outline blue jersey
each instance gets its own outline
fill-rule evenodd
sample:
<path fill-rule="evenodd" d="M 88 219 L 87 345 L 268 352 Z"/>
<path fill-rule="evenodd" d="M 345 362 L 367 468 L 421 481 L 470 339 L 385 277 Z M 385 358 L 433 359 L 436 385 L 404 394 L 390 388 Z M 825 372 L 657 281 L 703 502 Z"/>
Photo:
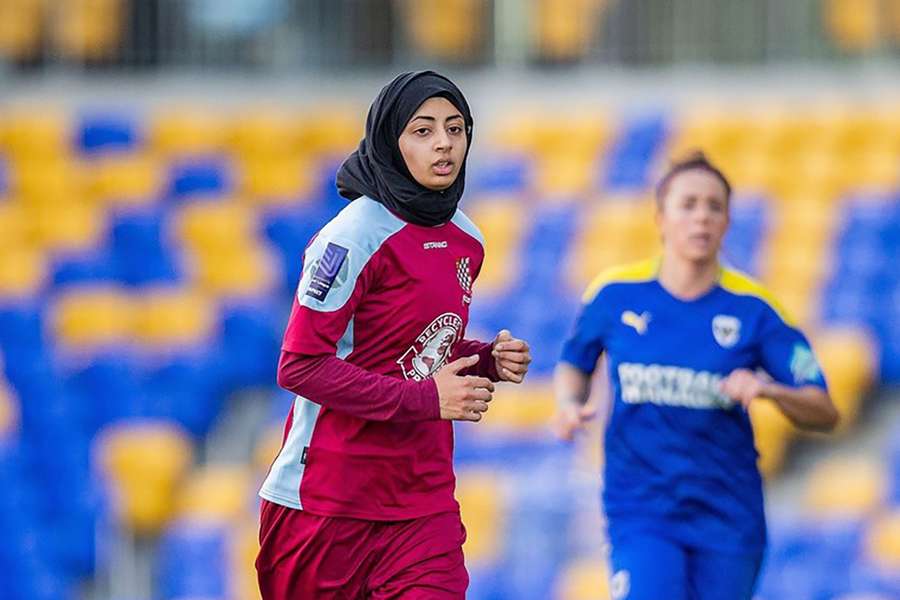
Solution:
<path fill-rule="evenodd" d="M 585 294 L 584 304 L 573 333 L 563 348 L 562 360 L 589 374 L 593 372 L 602 353 L 607 353 L 614 405 L 605 436 L 605 470 L 603 500 L 611 538 L 641 531 L 662 535 L 691 547 L 729 552 L 757 552 L 765 546 L 766 534 L 761 481 L 749 415 L 740 405 L 720 392 L 720 382 L 737 368 L 762 369 L 777 381 L 788 386 L 826 385 L 807 338 L 790 322 L 762 285 L 740 272 L 724 268 L 717 285 L 696 300 L 683 301 L 666 292 L 657 279 L 658 259 L 611 269 L 596 279 Z"/>

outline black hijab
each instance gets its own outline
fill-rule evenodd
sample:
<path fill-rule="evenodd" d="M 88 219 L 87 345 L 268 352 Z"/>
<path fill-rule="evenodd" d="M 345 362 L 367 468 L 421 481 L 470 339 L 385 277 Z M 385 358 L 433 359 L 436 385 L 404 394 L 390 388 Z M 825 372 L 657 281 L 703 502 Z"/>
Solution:
<path fill-rule="evenodd" d="M 444 224 L 453 217 L 464 189 L 466 154 L 454 184 L 443 190 L 430 190 L 416 181 L 408 170 L 399 148 L 398 140 L 404 128 L 423 102 L 433 97 L 444 97 L 459 110 L 465 122 L 466 136 L 470 146 L 473 121 L 469 107 L 461 91 L 449 79 L 432 71 L 421 71 L 401 74 L 383 88 L 370 107 L 367 119 L 365 136 L 358 148 L 341 164 L 336 181 L 339 194 L 350 201 L 365 195 L 381 203 L 407 222 L 427 226 Z"/>

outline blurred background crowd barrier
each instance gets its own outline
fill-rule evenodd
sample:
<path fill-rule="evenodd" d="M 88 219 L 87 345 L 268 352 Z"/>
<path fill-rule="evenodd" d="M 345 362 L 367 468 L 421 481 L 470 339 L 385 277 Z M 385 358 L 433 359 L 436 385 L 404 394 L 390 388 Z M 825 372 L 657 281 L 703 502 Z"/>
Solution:
<path fill-rule="evenodd" d="M 799 434 L 769 403 L 757 402 L 751 414 L 767 488 L 772 543 L 759 592 L 760 600 L 886 600 L 900 598 L 900 150 L 900 0 L 331 0 L 0 0 L 0 533 L 0 596 L 14 600 L 254 600 L 258 486 L 277 450 L 291 397 L 275 387 L 276 359 L 308 239 L 346 204 L 333 187 L 336 167 L 361 138 L 366 107 L 381 85 L 402 68 L 446 69 L 467 93 L 476 113 L 476 133 L 463 206 L 485 233 L 488 257 L 476 287 L 469 336 L 488 339 L 504 326 L 532 343 L 535 361 L 525 387 L 501 387 L 483 423 L 456 426 L 458 493 L 469 534 L 466 548 L 473 600 L 608 600 L 600 501 L 600 423 L 572 446 L 554 441 L 546 425 L 554 407 L 549 377 L 587 281 L 602 268 L 658 251 L 651 187 L 669 156 L 702 147 L 733 181 L 736 190 L 724 259 L 760 278 L 810 333 L 844 420 L 834 437 Z"/>

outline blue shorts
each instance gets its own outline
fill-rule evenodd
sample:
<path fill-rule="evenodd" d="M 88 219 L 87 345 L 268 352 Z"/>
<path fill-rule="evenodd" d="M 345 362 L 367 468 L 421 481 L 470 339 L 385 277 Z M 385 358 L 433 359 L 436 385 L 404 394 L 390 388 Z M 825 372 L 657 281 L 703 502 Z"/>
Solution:
<path fill-rule="evenodd" d="M 612 600 L 751 600 L 762 561 L 762 553 L 747 555 L 728 555 L 709 550 L 690 549 L 663 537 L 642 533 L 627 536 L 613 544 L 611 550 L 611 571 L 610 590 Z"/>

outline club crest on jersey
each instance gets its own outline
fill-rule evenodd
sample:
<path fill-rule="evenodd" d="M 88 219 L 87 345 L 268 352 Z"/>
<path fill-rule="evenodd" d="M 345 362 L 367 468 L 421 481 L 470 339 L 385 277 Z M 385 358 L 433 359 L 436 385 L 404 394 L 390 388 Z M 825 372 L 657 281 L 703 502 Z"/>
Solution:
<path fill-rule="evenodd" d="M 635 329 L 638 334 L 643 335 L 646 333 L 649 321 L 651 320 L 651 316 L 649 312 L 644 312 L 639 315 L 631 310 L 627 310 L 622 313 L 621 318 L 622 323 Z"/>
<path fill-rule="evenodd" d="M 456 268 L 458 280 L 464 292 L 463 302 L 467 304 L 471 302 L 472 284 L 472 279 L 470 269 L 470 257 L 461 257 L 456 262 Z"/>
<path fill-rule="evenodd" d="M 462 332 L 462 318 L 454 313 L 446 312 L 434 319 L 416 339 L 415 343 L 396 362 L 402 367 L 404 379 L 420 381 L 432 375 L 445 364 L 450 355 L 452 348 Z"/>
<path fill-rule="evenodd" d="M 715 316 L 712 321 L 712 328 L 714 337 L 718 344 L 724 348 L 730 348 L 738 343 L 740 336 L 741 321 L 737 318 L 733 316 L 720 314 Z"/>

